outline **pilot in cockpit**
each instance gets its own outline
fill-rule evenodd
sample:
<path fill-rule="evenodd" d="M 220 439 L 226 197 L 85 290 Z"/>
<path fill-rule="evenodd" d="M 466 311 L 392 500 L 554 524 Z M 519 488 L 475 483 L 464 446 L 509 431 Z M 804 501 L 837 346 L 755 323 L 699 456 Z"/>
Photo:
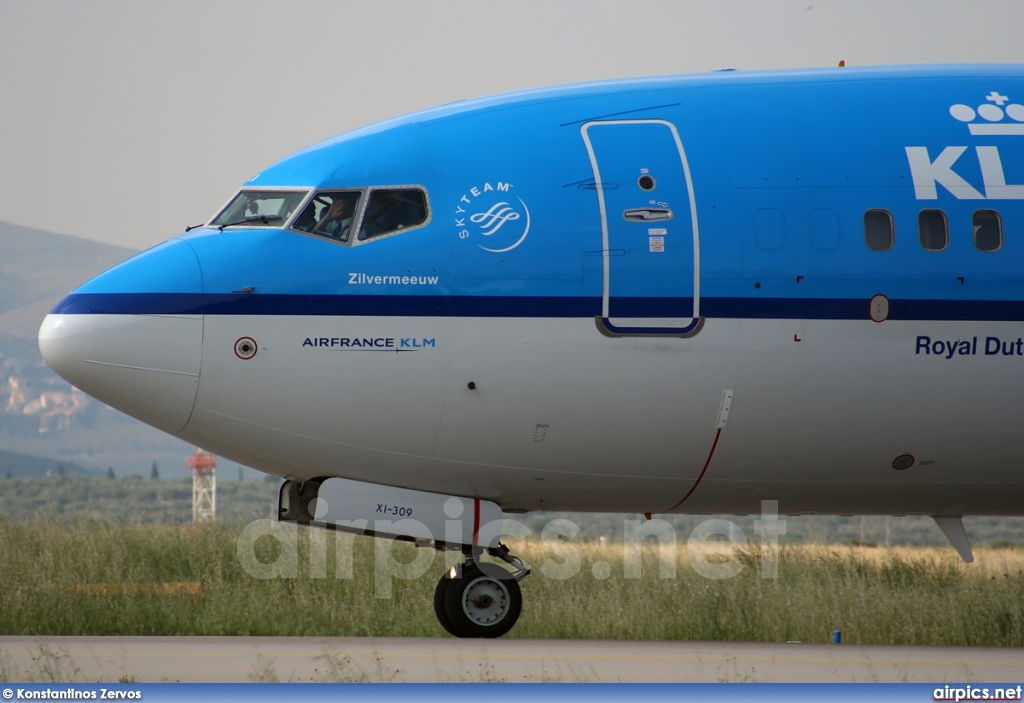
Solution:
<path fill-rule="evenodd" d="M 312 228 L 311 233 L 328 236 L 335 239 L 344 240 L 348 239 L 348 231 L 352 222 L 353 210 L 345 197 L 339 195 L 326 210 L 323 215 Z"/>

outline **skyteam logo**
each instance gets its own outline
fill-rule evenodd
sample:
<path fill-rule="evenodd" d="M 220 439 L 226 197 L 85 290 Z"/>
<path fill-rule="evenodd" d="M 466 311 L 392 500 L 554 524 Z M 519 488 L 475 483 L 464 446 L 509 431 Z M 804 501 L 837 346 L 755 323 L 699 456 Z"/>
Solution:
<path fill-rule="evenodd" d="M 1004 163 L 1011 164 L 1020 163 L 1020 140 L 1000 140 L 1000 145 L 946 146 L 933 157 L 934 151 L 925 146 L 906 146 L 905 150 L 913 181 L 916 200 L 936 200 L 939 196 L 938 185 L 942 187 L 956 198 L 963 200 L 1024 200 L 1024 183 L 1008 183 Z M 959 122 L 966 123 L 970 136 L 1024 136 L 1024 105 L 1010 101 L 1009 96 L 992 90 L 976 108 L 959 102 L 949 107 L 949 115 Z M 981 177 L 981 184 L 969 182 L 961 175 L 964 171 L 956 166 L 961 157 L 967 158 L 976 158 Z M 1019 170 L 1015 178 L 1022 178 Z M 1004 151 L 1009 151 L 1005 161 Z"/>
<path fill-rule="evenodd" d="M 460 240 L 471 239 L 483 250 L 496 253 L 503 253 L 515 249 L 525 241 L 530 229 L 530 212 L 525 202 L 511 192 L 515 187 L 506 182 L 498 181 L 495 186 L 489 182 L 471 188 L 460 199 L 456 207 L 455 222 Z"/>

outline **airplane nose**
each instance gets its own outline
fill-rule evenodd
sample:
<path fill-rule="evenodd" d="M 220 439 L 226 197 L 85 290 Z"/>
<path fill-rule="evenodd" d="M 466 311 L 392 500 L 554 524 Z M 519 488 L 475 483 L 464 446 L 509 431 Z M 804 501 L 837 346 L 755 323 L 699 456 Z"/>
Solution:
<path fill-rule="evenodd" d="M 48 314 L 39 329 L 38 344 L 44 359 L 57 374 L 84 392 L 113 407 L 169 433 L 177 433 L 185 427 L 195 403 L 200 372 L 203 329 L 201 272 L 195 253 L 185 241 L 172 240 L 125 261 L 78 288 Z"/>

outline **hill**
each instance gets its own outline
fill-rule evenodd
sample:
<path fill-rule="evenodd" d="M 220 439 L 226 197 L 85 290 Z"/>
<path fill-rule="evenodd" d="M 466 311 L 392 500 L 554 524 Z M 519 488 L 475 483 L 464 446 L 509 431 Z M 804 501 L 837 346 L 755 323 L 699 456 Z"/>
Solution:
<path fill-rule="evenodd" d="M 54 475 L 68 475 L 95 476 L 99 474 L 98 470 L 79 466 L 73 463 L 56 460 L 30 456 L 0 450 L 0 477 L 37 478 Z"/>
<path fill-rule="evenodd" d="M 39 324 L 46 313 L 70 291 L 88 279 L 134 254 L 134 250 L 44 231 L 0 221 L 0 249 L 4 254 L 0 261 L 0 336 L 31 340 L 35 339 Z"/>
<path fill-rule="evenodd" d="M 0 449 L 7 453 L 40 457 L 46 472 L 61 464 L 102 471 L 112 467 L 121 475 L 128 473 L 147 474 L 154 460 L 164 467 L 166 477 L 187 476 L 185 460 L 192 447 L 111 409 L 77 391 L 51 371 L 40 355 L 36 341 L 39 324 L 48 311 L 76 286 L 136 252 L 132 250 L 0 221 L 0 344 Z"/>

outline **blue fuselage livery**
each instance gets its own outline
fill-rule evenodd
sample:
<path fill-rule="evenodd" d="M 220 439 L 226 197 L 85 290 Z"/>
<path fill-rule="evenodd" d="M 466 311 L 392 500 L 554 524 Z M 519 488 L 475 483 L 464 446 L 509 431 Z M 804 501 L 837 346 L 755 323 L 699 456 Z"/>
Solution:
<path fill-rule="evenodd" d="M 39 332 L 48 363 L 76 386 L 119 409 L 218 454 L 289 480 L 281 502 L 285 520 L 313 487 L 345 480 L 390 506 L 423 498 L 415 518 L 441 510 L 427 495 L 475 501 L 493 511 L 564 510 L 624 512 L 753 513 L 772 500 L 783 514 L 932 514 L 960 549 L 963 514 L 1024 515 L 1019 422 L 1024 373 L 1024 66 L 935 66 L 708 74 L 624 80 L 542 89 L 451 104 L 356 130 L 300 151 L 254 176 L 209 223 L 148 250 L 79 287 L 54 309 Z"/>
<path fill-rule="evenodd" d="M 429 196 L 429 221 L 416 235 L 343 248 L 277 228 L 194 231 L 182 237 L 203 261 L 204 303 L 198 308 L 233 314 L 380 314 L 518 316 L 593 316 L 602 313 L 602 298 L 625 317 L 663 318 L 699 314 L 709 318 L 863 319 L 864 301 L 883 288 L 893 304 L 891 319 L 1022 320 L 1024 309 L 1005 284 L 1022 277 L 1012 236 L 996 255 L 973 246 L 972 213 L 993 208 L 1010 230 L 1024 192 L 1024 126 L 1007 109 L 999 122 L 985 122 L 984 111 L 965 123 L 950 111 L 1010 107 L 1021 75 L 1015 67 L 980 69 L 879 69 L 755 74 L 731 73 L 617 82 L 543 90 L 455 104 L 356 131 L 302 151 L 255 176 L 246 187 L 358 188 L 421 184 Z M 138 262 L 121 275 L 110 274 L 82 287 L 56 311 L 147 312 L 150 301 L 111 298 L 143 268 Z M 895 221 L 896 245 L 882 256 L 864 246 L 864 211 L 886 209 Z M 948 217 L 949 241 L 941 256 L 918 245 L 918 214 L 925 208 L 940 208 Z M 189 290 L 152 290 L 156 312 L 196 310 Z M 663 200 L 673 219 L 625 221 L 625 209 L 660 208 Z M 238 301 L 239 271 L 262 284 L 252 300 Z M 636 185 L 644 169 L 655 169 L 655 189 L 647 193 Z M 654 252 L 650 239 L 663 236 L 663 248 Z M 602 233 L 601 200 L 608 220 Z"/>

